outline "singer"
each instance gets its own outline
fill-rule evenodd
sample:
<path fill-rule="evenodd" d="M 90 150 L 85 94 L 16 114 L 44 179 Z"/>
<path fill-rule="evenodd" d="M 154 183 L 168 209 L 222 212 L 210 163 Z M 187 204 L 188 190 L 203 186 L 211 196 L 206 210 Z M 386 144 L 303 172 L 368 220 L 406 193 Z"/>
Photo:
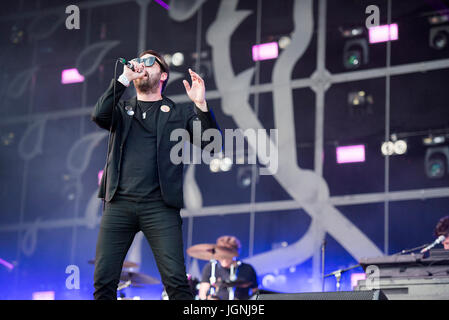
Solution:
<path fill-rule="evenodd" d="M 437 224 L 434 231 L 434 234 L 436 237 L 443 236 L 445 237 L 445 239 L 442 243 L 445 250 L 449 250 L 449 216 L 445 216 L 440 219 Z"/>
<path fill-rule="evenodd" d="M 169 67 L 159 53 L 150 49 L 140 54 L 139 58 L 130 61 L 134 70 L 125 65 L 119 79 L 113 79 L 107 90 L 98 100 L 91 115 L 92 119 L 99 127 L 111 131 L 107 159 L 98 195 L 105 202 L 97 241 L 94 278 L 94 299 L 117 299 L 117 289 L 124 260 L 136 233 L 142 231 L 150 245 L 165 289 L 170 300 L 186 300 L 194 299 L 186 277 L 180 211 L 183 206 L 183 164 L 173 164 L 170 160 L 170 149 L 176 142 L 170 141 L 170 131 L 181 128 L 188 130 L 192 137 L 193 121 L 201 121 L 201 131 L 213 128 L 219 130 L 212 111 L 206 102 L 204 81 L 196 72 L 189 70 L 192 85 L 184 79 L 185 90 L 193 105 L 185 106 L 177 105 L 163 94 L 169 78 Z M 137 96 L 126 101 L 119 100 L 132 81 L 135 85 Z M 116 105 L 114 106 L 114 87 Z"/>

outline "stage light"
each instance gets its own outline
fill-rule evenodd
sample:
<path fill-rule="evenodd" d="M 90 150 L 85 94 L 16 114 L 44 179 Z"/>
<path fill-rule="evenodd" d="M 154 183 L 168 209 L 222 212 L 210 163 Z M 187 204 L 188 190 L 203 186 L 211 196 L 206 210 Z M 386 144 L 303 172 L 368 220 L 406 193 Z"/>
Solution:
<path fill-rule="evenodd" d="M 225 172 L 229 171 L 232 167 L 232 160 L 230 158 L 226 157 L 222 159 L 220 159 L 220 170 L 224 172 Z"/>
<path fill-rule="evenodd" d="M 245 188 L 251 185 L 251 179 L 250 172 L 245 172 L 241 174 L 239 181 L 239 186 L 240 186 Z"/>
<path fill-rule="evenodd" d="M 388 155 L 390 156 L 394 154 L 394 143 L 390 141 L 388 141 L 383 143 L 381 149 L 382 153 L 384 156 Z"/>
<path fill-rule="evenodd" d="M 394 142 L 394 153 L 400 155 L 402 155 L 406 153 L 407 149 L 407 145 L 406 141 L 402 140 L 398 140 Z"/>
<path fill-rule="evenodd" d="M 17 25 L 13 25 L 11 29 L 10 40 L 12 44 L 16 45 L 22 42 L 23 42 L 24 36 L 25 34 L 23 28 L 22 28 Z"/>
<path fill-rule="evenodd" d="M 252 184 L 253 180 L 253 170 L 252 165 L 245 165 L 243 166 L 239 166 L 237 170 L 237 185 L 242 188 L 246 188 L 250 186 Z M 258 168 L 256 168 L 255 182 L 257 183 L 259 179 Z"/>
<path fill-rule="evenodd" d="M 62 71 L 61 78 L 61 83 L 64 84 L 79 83 L 84 81 L 85 80 L 84 76 L 81 75 L 76 68 L 71 68 L 73 69 L 66 69 Z"/>
<path fill-rule="evenodd" d="M 213 72 L 212 61 L 210 53 L 207 51 L 201 51 L 199 54 L 195 52 L 191 54 L 192 61 L 192 65 L 196 68 L 198 68 L 198 70 L 194 70 L 204 79 L 213 77 Z"/>
<path fill-rule="evenodd" d="M 1 143 L 3 146 L 7 146 L 12 145 L 14 141 L 15 135 L 13 132 L 9 132 L 1 135 Z"/>
<path fill-rule="evenodd" d="M 175 66 L 181 66 L 184 62 L 184 57 L 183 53 L 179 52 L 177 52 L 173 54 L 171 58 L 172 64 Z"/>
<path fill-rule="evenodd" d="M 14 265 L 0 258 L 0 264 L 4 266 L 11 271 L 14 267 Z"/>
<path fill-rule="evenodd" d="M 359 39 L 351 39 L 347 41 L 344 46 L 343 55 L 343 65 L 348 69 L 354 69 L 358 68 L 363 64 L 367 64 L 369 60 L 368 53 L 368 44 L 367 39 L 361 38 Z"/>
<path fill-rule="evenodd" d="M 425 157 L 425 171 L 428 178 L 435 179 L 440 179 L 446 176 L 449 166 L 449 146 L 445 146 L 443 147 L 434 147 L 427 149 Z"/>
<path fill-rule="evenodd" d="M 437 15 L 439 14 L 431 16 L 428 18 L 428 22 L 432 25 L 436 25 L 444 23 L 449 21 L 449 15 L 445 14 Z"/>
<path fill-rule="evenodd" d="M 265 60 L 274 59 L 278 57 L 278 43 L 276 42 L 269 42 L 271 43 L 266 43 L 252 46 L 252 51 L 253 61 L 258 61 Z"/>
<path fill-rule="evenodd" d="M 373 105 L 373 99 L 371 95 L 367 94 L 367 92 L 361 90 L 359 91 L 349 92 L 347 98 L 348 108 L 348 112 L 350 116 L 362 116 L 372 114 L 373 112 L 372 103 Z"/>
<path fill-rule="evenodd" d="M 226 157 L 222 158 L 216 158 L 212 159 L 209 165 L 210 167 L 210 171 L 215 173 L 220 171 L 225 172 L 230 171 L 232 167 L 232 161 L 230 158 Z"/>
<path fill-rule="evenodd" d="M 170 54 L 163 54 L 162 56 L 165 62 L 170 66 L 172 63 L 172 55 Z"/>
<path fill-rule="evenodd" d="M 442 50 L 448 47 L 449 37 L 449 26 L 440 26 L 442 27 L 437 27 L 431 28 L 430 32 L 429 43 L 430 47 L 435 49 L 438 50 Z"/>
<path fill-rule="evenodd" d="M 433 140 L 432 136 L 427 136 L 429 137 L 424 137 L 423 140 L 423 144 L 426 145 L 431 145 L 433 144 Z"/>
<path fill-rule="evenodd" d="M 337 162 L 339 164 L 347 163 L 364 162 L 365 160 L 365 146 L 363 145 L 353 145 L 351 146 L 344 146 L 338 147 L 336 148 Z"/>
<path fill-rule="evenodd" d="M 371 44 L 376 43 L 399 40 L 398 39 L 398 33 L 399 33 L 397 24 L 392 24 L 388 25 L 383 25 L 369 28 L 369 41 Z"/>
<path fill-rule="evenodd" d="M 288 36 L 283 36 L 278 40 L 278 44 L 279 48 L 284 49 L 291 43 L 291 38 Z"/>
<path fill-rule="evenodd" d="M 361 90 L 362 91 L 349 92 L 348 95 L 348 103 L 349 107 L 356 107 L 361 108 L 359 107 L 369 106 L 373 104 L 373 100 L 372 96 L 367 94 L 365 91 Z"/>
<path fill-rule="evenodd" d="M 352 289 L 358 285 L 358 281 L 362 280 L 366 280 L 366 274 L 364 273 L 352 273 L 351 276 L 351 287 Z"/>
<path fill-rule="evenodd" d="M 215 158 L 213 159 L 212 159 L 209 166 L 210 166 L 210 171 L 214 173 L 219 172 L 220 170 L 220 164 L 221 162 L 219 158 Z"/>
<path fill-rule="evenodd" d="M 361 58 L 360 53 L 359 51 L 353 51 L 348 53 L 347 62 L 347 64 L 346 65 L 351 68 L 355 68 L 359 66 Z"/>
<path fill-rule="evenodd" d="M 381 147 L 381 151 L 384 156 L 390 155 L 388 156 L 397 155 L 402 155 L 406 153 L 408 148 L 407 142 L 404 140 L 397 140 L 397 139 L 394 134 L 392 138 L 393 141 L 388 141 L 383 143 Z"/>
<path fill-rule="evenodd" d="M 444 157 L 440 155 L 436 156 L 434 156 L 430 159 L 428 161 L 426 167 L 426 172 L 428 177 L 431 178 L 440 178 L 444 177 L 446 170 L 445 166 L 445 162 L 446 162 Z"/>
<path fill-rule="evenodd" d="M 53 291 L 42 291 L 40 292 L 33 292 L 32 295 L 32 300 L 55 300 L 55 292 Z"/>
<path fill-rule="evenodd" d="M 364 31 L 362 27 L 344 28 L 340 27 L 339 30 L 341 34 L 344 38 L 351 38 L 356 37 L 362 35 Z"/>
<path fill-rule="evenodd" d="M 97 175 L 98 179 L 98 184 L 100 187 L 102 177 L 104 172 L 104 170 L 100 170 L 98 173 L 98 177 Z"/>
<path fill-rule="evenodd" d="M 443 136 L 437 136 L 433 137 L 433 143 L 436 144 L 440 144 L 445 142 L 445 137 Z"/>

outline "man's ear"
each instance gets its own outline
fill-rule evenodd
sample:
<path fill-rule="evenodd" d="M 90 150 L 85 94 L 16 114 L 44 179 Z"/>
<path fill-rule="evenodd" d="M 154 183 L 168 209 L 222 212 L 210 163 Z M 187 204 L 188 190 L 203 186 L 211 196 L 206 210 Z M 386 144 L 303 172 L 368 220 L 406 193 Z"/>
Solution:
<path fill-rule="evenodd" d="M 165 81 L 167 79 L 168 75 L 166 72 L 163 72 L 161 75 L 161 81 Z"/>

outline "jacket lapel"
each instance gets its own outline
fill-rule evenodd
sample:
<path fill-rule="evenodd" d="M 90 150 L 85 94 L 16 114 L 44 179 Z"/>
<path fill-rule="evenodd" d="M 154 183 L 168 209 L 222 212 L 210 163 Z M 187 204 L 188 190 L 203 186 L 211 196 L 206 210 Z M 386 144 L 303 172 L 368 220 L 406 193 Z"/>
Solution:
<path fill-rule="evenodd" d="M 165 98 L 165 96 L 164 96 L 162 101 L 159 106 L 158 106 L 160 110 L 158 110 L 159 114 L 158 120 L 157 131 L 157 148 L 159 148 L 159 146 L 164 128 L 169 118 L 174 111 L 173 108 L 174 107 L 172 103 Z M 164 112 L 162 109 L 162 105 L 163 107 L 164 105 L 169 107 L 169 111 Z"/>
<path fill-rule="evenodd" d="M 125 113 L 124 130 L 122 138 L 121 145 L 125 141 L 129 132 L 130 126 L 132 122 L 133 118 L 136 114 L 137 97 L 135 97 L 125 102 L 125 103 L 123 107 Z M 129 116 L 128 112 L 130 111 L 134 112 L 134 114 Z"/>

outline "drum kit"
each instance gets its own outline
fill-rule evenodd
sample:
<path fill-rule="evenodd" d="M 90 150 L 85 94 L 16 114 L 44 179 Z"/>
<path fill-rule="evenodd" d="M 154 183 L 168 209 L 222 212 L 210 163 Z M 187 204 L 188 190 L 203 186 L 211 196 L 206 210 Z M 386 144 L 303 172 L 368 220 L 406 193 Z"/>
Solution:
<path fill-rule="evenodd" d="M 234 259 L 238 256 L 238 250 L 213 244 L 198 244 L 187 249 L 187 254 L 192 257 L 201 260 L 205 260 L 211 262 L 211 275 L 209 279 L 210 288 L 209 290 L 208 299 L 217 300 L 216 292 L 221 288 L 227 289 L 229 294 L 229 300 L 235 300 L 235 288 L 246 288 L 250 286 L 252 282 L 243 281 L 237 279 L 237 272 L 238 268 L 241 264 L 241 262 Z M 217 279 L 216 274 L 216 268 L 219 260 L 233 260 L 230 266 L 230 278 L 225 280 Z"/>
<path fill-rule="evenodd" d="M 192 246 L 187 249 L 187 254 L 193 258 L 209 261 L 211 264 L 211 275 L 209 279 L 210 286 L 209 297 L 214 300 L 218 299 L 215 294 L 218 288 L 226 288 L 229 293 L 229 300 L 234 300 L 234 296 L 235 288 L 245 288 L 249 287 L 251 283 L 237 279 L 237 272 L 238 266 L 242 263 L 238 260 L 231 264 L 230 271 L 230 279 L 217 281 L 215 274 L 216 267 L 219 260 L 226 259 L 232 260 L 239 255 L 236 250 L 207 243 Z M 143 288 L 148 285 L 160 284 L 159 280 L 146 274 L 135 271 L 139 264 L 129 261 L 124 261 L 118 287 L 119 300 L 136 300 L 137 297 L 131 298 L 127 298 L 123 289 L 130 287 L 139 288 Z M 187 274 L 187 278 L 194 296 L 198 299 L 198 293 L 200 281 Z M 164 289 L 162 295 L 162 299 L 168 299 Z M 95 260 L 89 260 L 88 263 L 95 264 Z"/>
<path fill-rule="evenodd" d="M 120 281 L 117 290 L 119 295 L 118 300 L 135 300 L 139 297 L 128 298 L 126 297 L 124 289 L 130 287 L 143 288 L 147 285 L 159 284 L 160 282 L 159 280 L 146 274 L 134 271 L 139 266 L 136 263 L 128 261 L 124 261 L 120 277 Z M 88 263 L 91 264 L 95 264 L 95 260 L 89 260 Z"/>

